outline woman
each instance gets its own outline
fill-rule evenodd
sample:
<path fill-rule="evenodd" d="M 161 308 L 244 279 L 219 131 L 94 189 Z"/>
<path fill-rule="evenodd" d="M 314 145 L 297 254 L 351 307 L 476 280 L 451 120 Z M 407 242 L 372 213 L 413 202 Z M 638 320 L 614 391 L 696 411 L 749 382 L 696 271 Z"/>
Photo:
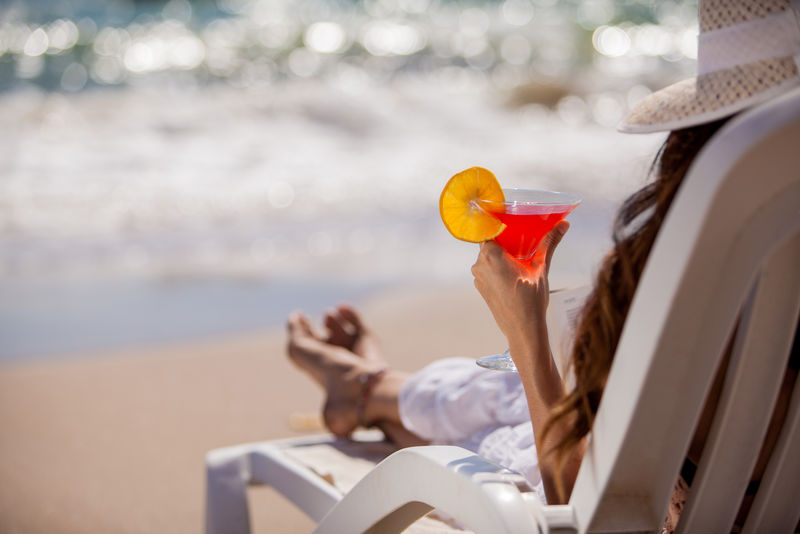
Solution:
<path fill-rule="evenodd" d="M 526 475 L 549 503 L 565 502 L 570 495 L 631 300 L 659 229 L 695 155 L 731 115 L 800 85 L 800 9 L 788 0 L 700 0 L 698 7 L 701 32 L 697 76 L 655 93 L 636 106 L 620 128 L 627 132 L 671 131 L 653 165 L 654 181 L 630 197 L 621 207 L 614 228 L 614 246 L 602 264 L 577 331 L 572 357 L 576 387 L 566 392 L 551 355 L 545 320 L 549 290 L 547 278 L 551 257 L 569 225 L 563 221 L 545 237 L 530 266 L 523 267 L 492 242 L 483 243 L 473 270 L 476 286 L 506 338 L 519 375 L 480 371 L 471 360 L 445 360 L 412 375 L 386 369 L 373 337 L 354 310 L 343 306 L 325 317 L 326 337 L 315 336 L 307 319 L 298 313 L 289 318 L 289 356 L 325 387 L 328 396 L 324 410 L 325 423 L 336 435 L 346 435 L 359 425 L 376 425 L 400 445 L 434 442 L 458 443 Z M 774 443 L 797 372 L 795 361 L 786 376 L 764 450 L 752 478 L 760 479 L 767 454 Z M 690 448 L 687 465 L 691 466 L 702 448 L 720 390 L 723 364 Z M 690 477 L 689 471 L 678 481 L 665 530 L 672 530 Z"/>
<path fill-rule="evenodd" d="M 584 438 L 597 405 L 630 300 L 656 232 L 693 154 L 720 124 L 716 123 L 670 134 L 660 155 L 659 178 L 625 202 L 618 216 L 615 249 L 606 257 L 579 327 L 573 361 L 578 387 L 567 396 L 551 355 L 545 319 L 549 291 L 547 274 L 553 253 L 570 224 L 562 221 L 543 240 L 529 267 L 523 266 L 492 241 L 483 244 L 472 271 L 477 286 L 505 337 L 520 374 L 483 370 L 470 359 L 449 359 L 436 362 L 419 372 L 410 374 L 387 368 L 374 336 L 355 310 L 344 305 L 324 315 L 325 337 L 316 334 L 308 319 L 297 311 L 290 316 L 288 353 L 293 362 L 309 373 L 329 394 L 322 413 L 327 427 L 336 435 L 347 436 L 358 426 L 378 426 L 400 447 L 431 442 L 458 444 L 525 475 L 549 503 L 564 502 L 571 489 L 583 454 Z M 625 238 L 630 221 L 650 209 L 650 217 L 639 229 Z M 585 397 L 591 411 L 574 414 L 568 402 L 581 406 Z M 544 455 L 536 451 L 569 450 L 566 456 Z M 552 413 L 563 414 L 548 425 Z M 557 475 L 557 462 L 563 466 Z"/>

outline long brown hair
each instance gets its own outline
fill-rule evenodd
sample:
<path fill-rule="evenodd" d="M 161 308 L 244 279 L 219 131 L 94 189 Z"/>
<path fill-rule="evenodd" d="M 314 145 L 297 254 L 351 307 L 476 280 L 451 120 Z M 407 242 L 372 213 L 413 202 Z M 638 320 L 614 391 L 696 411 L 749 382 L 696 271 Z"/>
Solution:
<path fill-rule="evenodd" d="M 726 120 L 715 122 L 671 132 L 659 151 L 651 168 L 654 180 L 628 198 L 617 213 L 613 233 L 614 247 L 603 261 L 594 286 L 580 317 L 570 363 L 575 376 L 575 386 L 553 409 L 543 431 L 545 436 L 558 421 L 567 420 L 571 428 L 548 453 L 555 453 L 556 484 L 561 500 L 565 499 L 560 473 L 564 461 L 568 454 L 590 432 L 633 295 L 655 239 L 675 195 L 697 153 Z"/>

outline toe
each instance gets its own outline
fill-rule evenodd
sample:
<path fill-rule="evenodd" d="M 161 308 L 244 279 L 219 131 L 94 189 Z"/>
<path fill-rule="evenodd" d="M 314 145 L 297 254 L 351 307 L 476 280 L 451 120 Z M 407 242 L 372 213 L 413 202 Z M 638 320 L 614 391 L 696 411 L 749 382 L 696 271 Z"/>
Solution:
<path fill-rule="evenodd" d="M 342 318 L 338 310 L 330 310 L 325 313 L 324 324 L 328 331 L 327 341 L 332 344 L 340 346 L 348 349 L 352 349 L 355 338 L 350 324 Z"/>
<path fill-rule="evenodd" d="M 351 324 L 353 328 L 356 332 L 361 332 L 367 329 L 366 328 L 357 311 L 352 307 L 342 303 L 337 310 L 341 318 Z"/>
<path fill-rule="evenodd" d="M 340 305 L 338 309 L 340 316 L 351 325 L 354 334 L 353 351 L 365 359 L 377 362 L 384 362 L 377 338 L 369 327 L 363 321 L 360 314 L 352 307 L 348 305 Z"/>
<path fill-rule="evenodd" d="M 287 325 L 290 335 L 298 335 L 313 336 L 313 332 L 311 324 L 307 316 L 298 310 L 295 310 L 288 315 Z"/>

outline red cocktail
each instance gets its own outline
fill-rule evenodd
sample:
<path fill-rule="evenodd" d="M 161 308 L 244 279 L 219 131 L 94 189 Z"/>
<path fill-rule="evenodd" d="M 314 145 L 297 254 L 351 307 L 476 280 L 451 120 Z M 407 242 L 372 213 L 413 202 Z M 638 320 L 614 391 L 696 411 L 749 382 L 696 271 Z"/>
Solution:
<path fill-rule="evenodd" d="M 477 200 L 479 206 L 505 224 L 506 228 L 494 240 L 513 256 L 520 260 L 526 260 L 532 257 L 541 240 L 555 225 L 566 217 L 581 201 L 580 197 L 570 194 L 557 192 L 523 189 L 503 189 L 505 202 Z"/>
<path fill-rule="evenodd" d="M 562 220 L 581 202 L 581 198 L 571 194 L 547 191 L 520 189 L 503 189 L 505 202 L 479 200 L 475 203 L 482 209 L 504 223 L 506 227 L 494 240 L 518 261 L 525 262 L 533 256 L 543 237 L 557 224 Z M 487 356 L 477 359 L 476 363 L 483 367 L 496 370 L 516 371 L 516 367 L 507 349 L 504 353 Z"/>

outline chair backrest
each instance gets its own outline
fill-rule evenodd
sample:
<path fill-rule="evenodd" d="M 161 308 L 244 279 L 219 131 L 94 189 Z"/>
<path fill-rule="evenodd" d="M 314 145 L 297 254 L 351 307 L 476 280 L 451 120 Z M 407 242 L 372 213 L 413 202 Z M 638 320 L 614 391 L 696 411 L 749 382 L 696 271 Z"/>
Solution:
<path fill-rule="evenodd" d="M 755 464 L 786 367 L 800 310 L 800 90 L 795 90 L 732 119 L 707 143 L 690 169 L 653 247 L 626 321 L 571 500 L 580 532 L 658 532 L 663 524 L 671 494 L 707 395 L 731 337 L 735 335 L 723 390 L 688 502 L 678 527 L 685 532 L 729 532 Z M 800 390 L 798 386 L 793 393 L 792 405 L 745 529 L 776 533 L 757 521 L 771 521 L 790 533 L 800 514 L 800 506 L 790 504 L 800 492 L 800 461 L 796 452 L 800 446 Z"/>

